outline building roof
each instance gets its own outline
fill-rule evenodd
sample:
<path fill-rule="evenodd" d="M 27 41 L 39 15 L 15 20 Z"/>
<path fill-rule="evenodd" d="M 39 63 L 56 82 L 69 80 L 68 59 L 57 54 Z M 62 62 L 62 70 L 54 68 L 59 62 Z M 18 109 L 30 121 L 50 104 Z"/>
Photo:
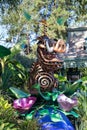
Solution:
<path fill-rule="evenodd" d="M 86 40 L 87 36 L 87 27 L 81 27 L 77 28 L 69 28 L 67 29 L 68 33 L 68 40 L 66 40 L 70 43 L 68 43 L 69 45 L 69 49 L 67 53 L 65 53 L 63 57 L 64 61 L 64 66 L 65 68 L 69 68 L 73 67 L 73 68 L 77 67 L 81 68 L 79 67 L 87 67 L 87 44 L 85 40 Z"/>
<path fill-rule="evenodd" d="M 87 27 L 78 27 L 74 28 L 67 28 L 67 31 L 69 32 L 73 32 L 76 31 L 74 32 L 79 31 L 87 31 Z"/>

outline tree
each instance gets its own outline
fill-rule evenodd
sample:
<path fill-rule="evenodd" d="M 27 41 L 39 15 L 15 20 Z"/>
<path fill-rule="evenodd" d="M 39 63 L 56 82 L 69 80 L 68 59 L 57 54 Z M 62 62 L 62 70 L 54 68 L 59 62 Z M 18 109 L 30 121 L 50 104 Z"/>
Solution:
<path fill-rule="evenodd" d="M 21 0 L 0 0 L 0 8 L 3 14 L 6 8 L 13 9 L 13 8 L 16 9 L 18 5 L 23 1 Z"/>
<path fill-rule="evenodd" d="M 74 10 L 76 15 L 76 21 L 82 21 L 86 20 L 86 22 L 87 22 L 86 18 L 87 20 L 87 0 L 68 0 L 66 3 L 68 8 L 70 9 L 68 10 Z"/>
<path fill-rule="evenodd" d="M 26 27 L 26 31 L 34 31 L 38 35 L 42 35 L 44 30 L 42 29 L 47 25 L 44 25 L 42 21 L 45 20 L 46 20 L 48 25 L 47 26 L 47 30 L 51 37 L 52 35 L 53 34 L 54 34 L 53 36 L 56 37 L 54 36 L 58 37 L 58 33 L 62 30 L 66 29 L 64 27 L 64 23 L 62 27 L 59 27 L 61 26 L 57 24 L 57 21 L 58 17 L 62 17 L 56 12 L 59 12 L 60 14 L 61 8 L 57 7 L 57 3 L 51 2 L 47 0 L 43 1 L 44 0 L 34 0 L 30 2 L 28 0 L 24 0 L 21 4 L 17 6 L 18 8 L 17 10 L 13 10 L 7 9 L 5 14 L 3 15 L 2 16 L 2 23 L 8 25 L 6 24 L 10 25 L 9 34 L 13 36 L 17 35 L 18 34 L 24 30 Z M 31 19 L 32 20 L 28 21 L 24 18 L 24 14 L 27 12 L 31 17 Z M 66 10 L 64 10 L 63 12 L 63 16 L 64 15 L 68 14 Z M 26 7 L 26 12 L 25 10 Z M 50 22 L 51 19 L 51 24 Z M 60 4 L 62 4 L 61 2 Z M 56 33 L 57 35 L 55 35 Z M 62 13 L 61 14 L 62 16 Z"/>
<path fill-rule="evenodd" d="M 10 25 L 9 34 L 13 36 L 17 35 L 23 32 L 23 30 L 26 30 L 26 32 L 34 31 L 37 35 L 41 35 L 44 34 L 44 31 L 47 31 L 47 34 L 51 37 L 56 38 L 60 38 L 63 36 L 64 39 L 66 36 L 66 29 L 68 25 L 67 24 L 67 18 L 68 20 L 71 16 L 72 18 L 71 12 L 74 11 L 77 15 L 75 20 L 79 21 L 78 20 L 83 21 L 82 16 L 85 20 L 86 16 L 86 9 L 84 14 L 83 6 L 86 7 L 87 3 L 87 1 L 85 0 L 81 2 L 80 0 L 68 0 L 70 1 L 62 0 L 51 0 L 53 1 L 47 0 L 34 0 L 30 1 L 28 0 L 24 0 L 20 3 L 22 4 L 17 5 L 17 10 L 12 9 L 14 10 L 7 9 L 4 15 L 2 15 L 2 23 L 8 25 L 6 24 Z M 30 16 L 30 20 L 26 20 L 24 16 L 25 15 Z"/>

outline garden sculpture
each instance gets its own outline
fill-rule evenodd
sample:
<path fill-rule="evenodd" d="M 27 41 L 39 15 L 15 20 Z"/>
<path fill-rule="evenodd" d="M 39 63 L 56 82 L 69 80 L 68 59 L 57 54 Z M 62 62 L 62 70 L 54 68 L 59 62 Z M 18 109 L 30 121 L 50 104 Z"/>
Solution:
<path fill-rule="evenodd" d="M 39 40 L 37 50 L 37 61 L 33 63 L 33 64 L 30 70 L 29 89 L 30 88 L 31 93 L 35 93 L 36 90 L 33 87 L 32 89 L 32 85 L 36 84 L 36 83 L 40 84 L 40 89 L 42 92 L 51 91 L 54 87 L 58 87 L 58 82 L 54 77 L 54 72 L 61 68 L 62 66 L 63 60 L 61 58 L 60 54 L 65 52 L 66 48 L 65 42 L 61 39 L 58 40 L 58 41 L 54 39 L 50 39 L 45 35 L 42 36 L 37 39 Z"/>

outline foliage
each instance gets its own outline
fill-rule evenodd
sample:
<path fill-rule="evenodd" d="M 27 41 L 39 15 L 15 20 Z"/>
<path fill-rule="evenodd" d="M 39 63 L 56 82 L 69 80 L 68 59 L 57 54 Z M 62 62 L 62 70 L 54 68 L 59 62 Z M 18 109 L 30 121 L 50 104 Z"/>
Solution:
<path fill-rule="evenodd" d="M 24 16 L 24 12 L 25 8 L 30 10 L 29 6 L 30 4 L 30 7 L 32 2 L 30 2 L 27 0 L 23 0 L 21 4 L 19 4 L 19 5 L 17 9 L 18 10 L 11 10 L 7 9 L 5 14 L 3 16 L 2 14 L 3 24 L 8 25 L 9 24 L 10 25 L 9 32 L 11 39 L 13 36 L 17 36 L 18 35 L 19 36 L 24 33 L 25 30 L 29 32 L 29 30 L 31 26 L 32 25 L 28 24 L 32 22 L 32 20 L 28 21 L 26 19 Z"/>
<path fill-rule="evenodd" d="M 31 95 L 29 94 L 28 94 L 16 88 L 12 87 L 9 88 L 10 90 L 15 96 L 17 98 L 29 97 Z"/>
<path fill-rule="evenodd" d="M 51 12 L 51 16 L 47 19 L 47 24 L 48 28 L 47 26 L 47 32 L 49 36 L 50 34 L 50 37 L 61 38 L 65 38 L 64 34 L 66 33 L 66 29 L 67 25 L 66 23 L 69 16 L 69 14 L 68 10 L 66 10 L 65 0 L 62 1 L 61 3 L 59 0 L 58 4 L 56 0 L 54 7 L 53 5 L 53 7 Z M 61 5 L 62 3 L 62 7 Z"/>
<path fill-rule="evenodd" d="M 35 44 L 31 46 L 31 50 L 32 50 L 27 56 L 26 54 L 25 56 L 24 51 L 22 55 L 22 51 L 16 55 L 15 54 L 15 58 L 18 62 L 19 60 L 19 63 L 23 65 L 25 69 L 26 68 L 28 71 L 30 67 L 31 68 L 32 63 L 36 60 L 37 56 L 37 51 L 36 53 L 37 49 L 37 44 Z"/>
<path fill-rule="evenodd" d="M 20 86 L 18 87 L 25 85 L 23 84 L 27 81 L 28 75 L 28 74 L 25 69 L 20 63 L 15 60 L 13 61 L 8 61 L 5 66 L 4 68 L 4 72 L 2 73 L 1 78 L 2 82 L 1 80 L 1 85 L 0 86 L 3 88 L 1 89 L 6 89 L 10 87 L 11 86 Z"/>
<path fill-rule="evenodd" d="M 62 93 L 63 93 L 68 96 L 72 96 L 76 91 L 77 93 L 77 90 L 82 88 L 82 79 L 80 79 L 76 81 L 73 83 L 69 82 L 66 77 L 67 76 L 60 76 L 56 74 L 54 74 L 55 78 L 58 79 L 59 83 L 58 90 Z"/>
<path fill-rule="evenodd" d="M 10 0 L 5 0 L 5 1 L 4 0 L 0 0 L 1 8 L 3 10 L 3 8 L 5 8 L 7 4 L 8 5 L 10 9 L 11 7 L 14 7 L 14 8 L 17 7 L 17 5 L 21 2 L 20 0 L 15 0 L 15 1 L 13 0 L 10 1 Z M 15 6 L 15 7 L 14 6 Z"/>
<path fill-rule="evenodd" d="M 4 123 L 1 119 L 0 122 L 0 130 L 17 130 L 19 129 L 15 128 L 15 125 L 8 122 Z"/>
<path fill-rule="evenodd" d="M 80 92 L 78 92 L 77 96 L 78 94 L 79 103 L 78 108 L 78 112 L 80 116 L 81 117 L 77 119 L 76 122 L 76 126 L 77 130 L 86 130 L 87 128 L 87 80 L 85 80 L 84 82 L 83 80 L 82 86 L 83 84 L 82 90 L 81 88 Z M 77 126 L 77 124 L 78 124 L 78 125 Z"/>
<path fill-rule="evenodd" d="M 39 127 L 36 120 L 34 118 L 33 120 L 29 120 L 21 121 L 21 123 L 19 123 L 19 129 L 22 130 L 38 130 L 39 128 Z"/>
<path fill-rule="evenodd" d="M 15 117 L 15 112 L 11 105 L 11 104 L 8 103 L 8 100 L 4 99 L 2 95 L 0 95 L 0 121 L 2 118 L 4 122 L 5 121 L 6 122 L 15 120 L 16 116 Z"/>
<path fill-rule="evenodd" d="M 76 20 L 81 21 L 83 20 L 84 22 L 87 18 L 87 0 L 82 1 L 84 0 L 73 0 L 71 3 L 71 0 L 69 0 L 66 2 L 68 7 L 69 5 L 71 7 L 70 10 L 73 9 L 77 15 Z"/>
<path fill-rule="evenodd" d="M 4 57 L 1 61 L 4 61 L 0 63 L 3 63 L 2 66 L 3 64 L 2 69 L 1 78 L 1 82 L 0 86 L 1 88 L 6 90 L 8 88 L 12 86 L 20 86 L 18 87 L 26 85 L 26 81 L 28 80 L 28 75 L 29 77 L 28 72 L 20 62 L 16 60 L 15 55 L 16 55 L 20 52 L 21 48 L 20 50 L 20 45 L 21 44 L 15 46 L 15 47 L 11 49 L 11 53 L 8 57 Z"/>
<path fill-rule="evenodd" d="M 83 67 L 79 69 L 81 73 L 81 75 L 83 78 L 84 76 L 86 80 L 87 79 L 86 75 L 87 77 L 87 67 Z"/>
<path fill-rule="evenodd" d="M 0 58 L 2 58 L 10 54 L 11 54 L 10 50 L 6 48 L 5 47 L 0 45 Z"/>
<path fill-rule="evenodd" d="M 0 45 L 0 63 L 1 73 L 5 72 L 4 71 L 4 57 L 5 57 L 11 54 L 11 51 L 3 46 Z"/>
<path fill-rule="evenodd" d="M 29 71 L 29 69 L 34 61 L 35 61 L 34 57 L 36 56 L 31 53 L 30 55 L 21 55 L 20 53 L 15 56 L 15 60 L 19 61 L 20 64 L 23 65 L 24 68 L 28 71 Z"/>
<path fill-rule="evenodd" d="M 4 72 L 5 67 L 4 58 L 6 58 L 6 56 L 11 54 L 10 50 L 2 46 L 0 46 L 0 53 L 1 51 L 0 55 L 0 59 L 1 57 L 0 62 L 0 70 L 1 68 L 0 76 L 0 88 L 2 85 L 2 81 L 3 77 L 2 79 L 3 76 L 1 78 L 1 74 L 2 76 Z M 6 77 L 6 81 L 7 79 L 8 77 Z M 6 75 L 7 76 L 7 72 Z M 4 81 L 4 83 L 5 83 L 5 82 Z"/>
<path fill-rule="evenodd" d="M 1 75 L 1 82 L 0 86 L 1 88 L 6 90 L 12 83 L 10 80 L 12 76 L 12 74 L 9 68 L 5 67 L 4 66 L 4 71 Z"/>
<path fill-rule="evenodd" d="M 30 20 L 31 18 L 31 16 L 25 11 L 24 10 L 24 15 L 27 20 Z"/>
<path fill-rule="evenodd" d="M 82 85 L 81 87 L 82 81 L 83 80 L 78 79 L 80 80 L 75 81 L 73 84 L 69 83 L 65 85 L 65 89 L 64 93 L 67 95 L 71 95 L 75 93 L 75 91 L 76 93 L 78 89 L 81 89 Z"/>

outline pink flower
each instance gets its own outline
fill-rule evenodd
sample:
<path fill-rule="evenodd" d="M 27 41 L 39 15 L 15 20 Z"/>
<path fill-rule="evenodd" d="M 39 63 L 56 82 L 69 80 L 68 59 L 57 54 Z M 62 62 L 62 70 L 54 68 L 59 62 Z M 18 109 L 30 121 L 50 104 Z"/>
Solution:
<path fill-rule="evenodd" d="M 36 97 L 30 97 L 26 98 L 22 98 L 14 100 L 13 104 L 13 108 L 17 109 L 19 112 L 23 112 L 29 110 L 33 105 L 36 101 Z"/>
<path fill-rule="evenodd" d="M 73 107 L 77 106 L 78 102 L 76 98 L 70 99 L 72 98 L 69 98 L 63 94 L 62 94 L 60 95 L 59 95 L 57 100 L 60 105 L 60 107 L 66 111 L 70 111 Z"/>

